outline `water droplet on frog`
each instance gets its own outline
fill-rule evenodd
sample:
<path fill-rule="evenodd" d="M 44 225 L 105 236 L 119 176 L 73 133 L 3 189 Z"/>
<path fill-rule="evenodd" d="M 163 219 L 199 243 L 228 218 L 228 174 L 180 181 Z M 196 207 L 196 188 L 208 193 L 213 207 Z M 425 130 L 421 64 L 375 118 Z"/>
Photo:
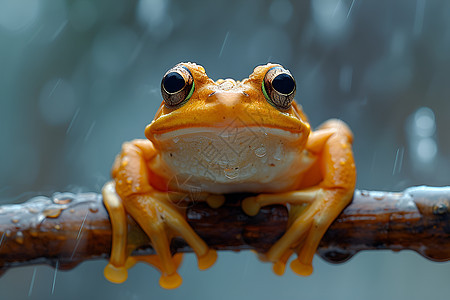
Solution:
<path fill-rule="evenodd" d="M 130 184 L 132 183 L 132 177 L 128 177 L 126 180 L 127 183 Z"/>
<path fill-rule="evenodd" d="M 278 146 L 275 151 L 273 158 L 276 160 L 280 161 L 283 157 L 283 150 L 282 145 L 278 145 Z"/>
<path fill-rule="evenodd" d="M 24 240 L 24 236 L 22 232 L 20 231 L 19 230 L 16 234 L 16 236 L 15 241 L 20 244 L 23 244 Z"/>
<path fill-rule="evenodd" d="M 254 152 L 257 157 L 264 157 L 266 154 L 266 149 L 262 144 L 259 148 L 255 149 L 255 151 Z"/>
<path fill-rule="evenodd" d="M 230 179 L 234 179 L 238 177 L 239 175 L 239 169 L 238 167 L 235 167 L 231 168 L 225 168 L 224 171 L 225 176 Z"/>
<path fill-rule="evenodd" d="M 18 217 L 13 217 L 11 220 L 12 223 L 16 224 L 20 221 Z"/>

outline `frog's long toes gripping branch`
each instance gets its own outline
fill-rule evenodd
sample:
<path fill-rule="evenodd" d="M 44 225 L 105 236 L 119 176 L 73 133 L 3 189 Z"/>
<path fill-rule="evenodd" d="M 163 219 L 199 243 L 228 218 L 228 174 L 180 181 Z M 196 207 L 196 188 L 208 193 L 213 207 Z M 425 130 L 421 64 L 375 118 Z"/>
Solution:
<path fill-rule="evenodd" d="M 319 130 L 312 133 L 307 145 L 306 149 L 312 153 L 319 153 L 322 157 L 320 168 L 322 175 L 322 180 L 317 184 L 309 188 L 290 192 L 275 194 L 263 194 L 246 198 L 242 204 L 243 211 L 251 216 L 256 215 L 263 206 L 274 204 L 290 204 L 289 214 L 290 218 L 290 224 L 285 234 L 264 255 L 264 259 L 274 263 L 273 269 L 276 274 L 280 275 L 284 273 L 286 263 L 294 251 L 298 254 L 298 258 L 292 261 L 291 268 L 298 275 L 307 276 L 311 274 L 313 270 L 312 263 L 313 257 L 325 232 L 334 220 L 351 200 L 354 190 L 356 174 L 351 148 L 352 136 L 351 131 L 343 122 L 336 120 L 329 120 Z"/>
<path fill-rule="evenodd" d="M 105 205 L 110 215 L 113 232 L 112 248 L 110 261 L 104 272 L 105 277 L 112 282 L 117 283 L 124 282 L 127 278 L 127 270 L 139 262 L 145 262 L 157 268 L 161 273 L 160 284 L 163 288 L 170 289 L 177 288 L 182 282 L 182 277 L 176 272 L 182 260 L 182 254 L 172 255 L 170 251 L 170 236 L 181 235 L 192 248 L 197 255 L 199 269 L 204 270 L 213 265 L 217 258 L 215 250 L 209 249 L 202 239 L 197 235 L 187 223 L 182 215 L 167 198 L 167 194 L 155 191 L 150 195 L 136 195 L 127 199 L 128 207 L 115 192 L 114 183 L 108 182 L 103 189 L 103 197 Z M 157 255 L 134 257 L 128 257 L 133 249 L 133 243 L 127 244 L 127 228 L 125 206 L 127 206 L 127 211 L 137 222 L 149 237 Z"/>

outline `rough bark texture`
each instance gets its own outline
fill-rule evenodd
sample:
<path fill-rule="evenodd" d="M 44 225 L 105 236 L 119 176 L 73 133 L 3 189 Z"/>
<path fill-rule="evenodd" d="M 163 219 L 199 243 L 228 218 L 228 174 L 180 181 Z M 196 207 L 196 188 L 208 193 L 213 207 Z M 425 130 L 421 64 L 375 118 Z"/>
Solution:
<path fill-rule="evenodd" d="M 409 188 L 401 193 L 366 191 L 355 191 L 353 202 L 346 208 L 330 227 L 321 242 L 318 252 L 320 256 L 328 261 L 339 263 L 345 261 L 361 250 L 390 249 L 395 251 L 408 249 L 416 251 L 427 258 L 436 261 L 446 261 L 450 259 L 450 187 L 433 188 L 429 187 Z M 60 269 L 69 269 L 86 260 L 108 258 L 111 246 L 111 227 L 107 212 L 102 203 L 101 195 L 94 193 L 73 194 L 69 193 L 59 193 L 50 198 L 39 196 L 22 204 L 0 206 L 0 272 L 12 267 L 35 264 L 58 264 Z M 219 250 L 238 250 L 253 249 L 259 252 L 264 252 L 283 234 L 287 226 L 288 216 L 286 208 L 280 205 L 264 207 L 256 217 L 249 217 L 240 209 L 240 202 L 244 195 L 235 194 L 227 196 L 226 204 L 218 209 L 212 209 L 204 203 L 193 203 L 186 211 L 188 221 L 197 233 L 212 247 Z M 129 230 L 135 239 L 141 240 L 141 246 L 132 255 L 153 254 L 147 238 L 133 220 L 129 218 Z M 191 250 L 181 239 L 175 239 L 172 244 L 173 252 L 187 252 Z"/>

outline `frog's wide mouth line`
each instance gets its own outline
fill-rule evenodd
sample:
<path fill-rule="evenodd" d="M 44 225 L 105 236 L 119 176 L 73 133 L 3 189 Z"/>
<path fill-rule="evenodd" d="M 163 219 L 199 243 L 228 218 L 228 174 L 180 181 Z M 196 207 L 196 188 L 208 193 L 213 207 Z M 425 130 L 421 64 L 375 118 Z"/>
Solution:
<path fill-rule="evenodd" d="M 274 128 L 262 126 L 243 126 L 241 127 L 211 128 L 201 127 L 195 127 L 174 129 L 174 130 L 162 133 L 154 133 L 154 138 L 160 141 L 171 140 L 179 137 L 191 135 L 197 135 L 201 136 L 202 134 L 209 135 L 213 134 L 219 137 L 224 138 L 229 138 L 243 136 L 253 136 L 257 137 L 260 136 L 269 135 L 285 139 L 291 141 L 295 141 L 301 139 L 303 136 L 303 132 L 299 131 L 295 132 L 278 128 Z"/>

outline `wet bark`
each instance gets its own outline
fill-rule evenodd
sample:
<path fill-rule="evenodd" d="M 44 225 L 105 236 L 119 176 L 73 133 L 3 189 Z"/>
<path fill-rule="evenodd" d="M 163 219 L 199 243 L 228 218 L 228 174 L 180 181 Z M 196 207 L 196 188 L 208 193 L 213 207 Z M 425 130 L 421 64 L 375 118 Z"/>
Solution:
<path fill-rule="evenodd" d="M 359 251 L 366 250 L 388 249 L 396 251 L 403 250 L 414 250 L 428 259 L 436 261 L 446 261 L 450 259 L 450 187 L 419 187 L 408 189 L 400 193 L 368 191 L 357 190 L 351 203 L 332 224 L 321 241 L 317 254 L 328 261 L 339 263 L 347 260 Z M 101 195 L 94 193 L 57 193 L 50 198 L 39 196 L 21 204 L 0 206 L 0 271 L 4 271 L 11 267 L 36 264 L 58 265 L 59 269 L 69 269 L 86 260 L 99 259 L 108 259 L 111 247 L 111 226 L 107 212 L 102 203 Z M 253 249 L 259 252 L 264 252 L 285 232 L 288 220 L 287 210 L 284 206 L 278 205 L 262 208 L 257 216 L 249 217 L 240 209 L 240 201 L 246 195 L 238 194 L 227 195 L 226 205 L 214 210 L 204 203 L 191 203 L 186 211 L 187 220 L 197 233 L 212 247 L 219 250 L 240 250 Z M 147 238 L 139 227 L 132 219 L 128 218 L 130 236 L 141 245 L 132 255 L 154 254 Z M 191 251 L 184 241 L 176 238 L 172 243 L 172 251 L 177 252 L 187 252 Z"/>

